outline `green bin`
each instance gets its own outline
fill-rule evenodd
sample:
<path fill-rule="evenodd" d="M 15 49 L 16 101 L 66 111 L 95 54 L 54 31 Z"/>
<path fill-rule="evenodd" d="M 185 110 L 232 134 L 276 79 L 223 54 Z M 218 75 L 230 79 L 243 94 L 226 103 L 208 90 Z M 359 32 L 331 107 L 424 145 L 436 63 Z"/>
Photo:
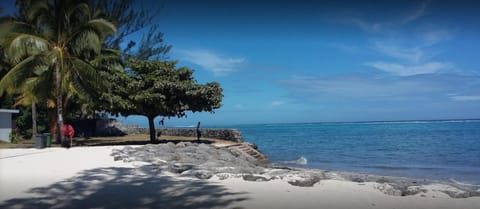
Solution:
<path fill-rule="evenodd" d="M 44 133 L 43 135 L 46 148 L 47 147 L 51 147 L 51 134 L 49 133 Z"/>

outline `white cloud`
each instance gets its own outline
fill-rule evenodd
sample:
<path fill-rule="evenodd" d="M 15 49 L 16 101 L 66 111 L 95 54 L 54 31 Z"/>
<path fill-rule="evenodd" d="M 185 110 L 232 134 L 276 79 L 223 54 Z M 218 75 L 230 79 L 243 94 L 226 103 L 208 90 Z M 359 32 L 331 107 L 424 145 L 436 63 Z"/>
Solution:
<path fill-rule="evenodd" d="M 353 23 L 353 25 L 354 25 L 366 32 L 371 33 L 376 33 L 384 31 L 382 30 L 389 24 L 385 23 L 369 22 L 364 20 L 352 18 L 349 22 Z"/>
<path fill-rule="evenodd" d="M 283 101 L 272 101 L 271 106 L 280 106 L 286 103 Z"/>
<path fill-rule="evenodd" d="M 371 33 L 390 33 L 392 29 L 394 29 L 397 27 L 408 24 L 417 20 L 424 16 L 426 13 L 427 8 L 430 2 L 431 1 L 425 1 L 412 11 L 403 15 L 388 19 L 388 18 L 373 21 L 369 21 L 359 18 L 351 18 L 346 21 L 347 22 L 354 25 L 359 28 L 366 32 Z"/>
<path fill-rule="evenodd" d="M 472 101 L 476 99 L 480 99 L 480 96 L 456 96 L 459 94 L 446 94 L 452 92 L 471 92 L 471 95 L 479 95 L 477 90 L 480 85 L 480 76 L 465 76 L 453 74 L 430 74 L 430 75 L 399 77 L 387 77 L 364 75 L 332 76 L 319 76 L 314 78 L 306 79 L 293 78 L 285 80 L 278 81 L 280 85 L 289 91 L 292 98 L 296 98 L 302 101 L 312 101 L 321 103 L 342 100 L 367 101 L 393 101 L 402 100 L 407 101 L 415 99 L 422 100 L 428 99 L 444 101 L 446 99 L 460 101 Z"/>
<path fill-rule="evenodd" d="M 451 96 L 450 98 L 454 101 L 480 101 L 480 96 Z"/>
<path fill-rule="evenodd" d="M 423 37 L 422 37 L 426 45 L 429 46 L 436 44 L 443 41 L 451 39 L 453 35 L 452 36 L 452 31 L 444 29 L 440 29 L 428 28 L 421 32 Z"/>
<path fill-rule="evenodd" d="M 245 58 L 235 58 L 227 57 L 213 53 L 213 52 L 205 50 L 176 50 L 182 56 L 181 59 L 196 64 L 200 66 L 206 70 L 211 71 L 215 76 L 224 75 L 239 70 L 240 65 L 245 62 Z"/>
<path fill-rule="evenodd" d="M 424 51 L 417 47 L 415 48 L 404 48 L 390 43 L 378 41 L 374 43 L 374 49 L 383 54 L 396 59 L 403 60 L 415 63 L 419 62 L 424 59 L 425 55 Z"/>
<path fill-rule="evenodd" d="M 390 73 L 394 75 L 403 76 L 408 76 L 426 74 L 432 74 L 454 68 L 452 64 L 443 62 L 430 62 L 422 64 L 414 65 L 404 65 L 396 63 L 382 62 L 371 62 L 365 64 L 367 65 L 383 71 Z"/>
<path fill-rule="evenodd" d="M 305 80 L 299 79 L 284 80 L 279 82 L 284 86 L 288 88 L 292 93 L 292 95 L 304 97 L 310 100 L 326 100 L 344 98 L 357 99 L 361 98 L 368 99 L 388 98 L 407 95 L 414 89 L 421 89 L 421 91 L 426 91 L 426 89 L 419 88 L 423 85 L 417 82 L 410 82 L 390 81 L 381 79 L 369 78 L 362 76 L 347 76 L 345 77 L 321 77 L 314 79 Z"/>
<path fill-rule="evenodd" d="M 426 74 L 432 74 L 453 69 L 453 64 L 445 61 L 440 62 L 433 59 L 440 52 L 435 50 L 432 46 L 440 42 L 451 38 L 451 32 L 448 30 L 440 29 L 430 25 L 419 23 L 415 30 L 411 31 L 408 25 L 420 19 L 426 15 L 430 1 L 426 0 L 419 5 L 409 13 L 404 13 L 396 18 L 376 19 L 370 22 L 360 19 L 351 19 L 349 22 L 375 36 L 370 37 L 371 43 L 371 48 L 377 52 L 379 56 L 384 56 L 389 60 L 380 60 L 367 62 L 366 65 L 397 76 L 408 76 Z M 411 33 L 406 36 L 405 31 Z"/>
<path fill-rule="evenodd" d="M 406 24 L 410 22 L 414 21 L 420 18 L 425 15 L 425 11 L 426 11 L 428 4 L 429 6 L 430 1 L 425 1 L 417 7 L 414 11 L 409 14 L 406 15 L 401 22 L 404 24 Z"/>

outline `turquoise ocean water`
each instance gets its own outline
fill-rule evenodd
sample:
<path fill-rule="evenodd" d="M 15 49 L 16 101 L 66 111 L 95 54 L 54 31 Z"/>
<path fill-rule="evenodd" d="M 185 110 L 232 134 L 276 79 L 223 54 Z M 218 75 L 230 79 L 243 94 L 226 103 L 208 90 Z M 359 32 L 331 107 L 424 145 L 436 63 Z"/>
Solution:
<path fill-rule="evenodd" d="M 274 163 L 292 165 L 310 168 L 317 168 L 329 170 L 338 170 L 387 175 L 455 181 L 472 184 L 480 184 L 480 120 L 453 120 L 449 121 L 420 121 L 386 122 L 332 123 L 265 124 L 246 125 L 232 126 L 242 132 L 245 141 L 257 144 L 260 150 L 269 156 L 270 160 Z"/>

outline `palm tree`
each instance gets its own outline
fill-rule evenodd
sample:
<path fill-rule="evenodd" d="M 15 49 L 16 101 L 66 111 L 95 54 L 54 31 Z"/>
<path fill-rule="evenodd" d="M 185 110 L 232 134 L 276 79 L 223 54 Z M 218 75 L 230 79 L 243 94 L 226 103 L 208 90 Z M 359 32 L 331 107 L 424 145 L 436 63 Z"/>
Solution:
<path fill-rule="evenodd" d="M 102 52 L 102 44 L 107 36 L 114 34 L 116 30 L 115 26 L 107 20 L 100 18 L 101 12 L 93 11 L 85 1 L 65 0 L 26 0 L 16 2 L 20 14 L 16 17 L 3 18 L 0 23 L 0 42 L 5 51 L 5 56 L 13 67 L 9 71 L 0 81 L 0 96 L 5 92 L 12 94 L 19 93 L 24 100 L 35 98 L 41 102 L 45 102 L 56 108 L 56 117 L 51 118 L 57 123 L 57 130 L 61 130 L 63 126 L 63 117 L 64 99 L 73 94 L 88 95 L 90 87 L 100 83 L 97 79 L 97 68 L 92 63 Z M 62 137 L 61 131 L 57 131 L 57 142 L 61 141 Z M 27 94 L 27 90 L 33 91 Z"/>

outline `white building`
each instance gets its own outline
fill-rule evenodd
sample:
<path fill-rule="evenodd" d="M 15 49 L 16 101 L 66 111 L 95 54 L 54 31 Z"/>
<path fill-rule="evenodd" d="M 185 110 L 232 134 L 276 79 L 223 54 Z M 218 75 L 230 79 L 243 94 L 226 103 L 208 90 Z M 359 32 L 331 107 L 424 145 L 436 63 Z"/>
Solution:
<path fill-rule="evenodd" d="M 9 137 L 12 130 L 12 114 L 17 113 L 19 113 L 19 110 L 5 109 L 0 109 L 0 140 L 3 141 L 10 142 L 10 138 Z"/>

